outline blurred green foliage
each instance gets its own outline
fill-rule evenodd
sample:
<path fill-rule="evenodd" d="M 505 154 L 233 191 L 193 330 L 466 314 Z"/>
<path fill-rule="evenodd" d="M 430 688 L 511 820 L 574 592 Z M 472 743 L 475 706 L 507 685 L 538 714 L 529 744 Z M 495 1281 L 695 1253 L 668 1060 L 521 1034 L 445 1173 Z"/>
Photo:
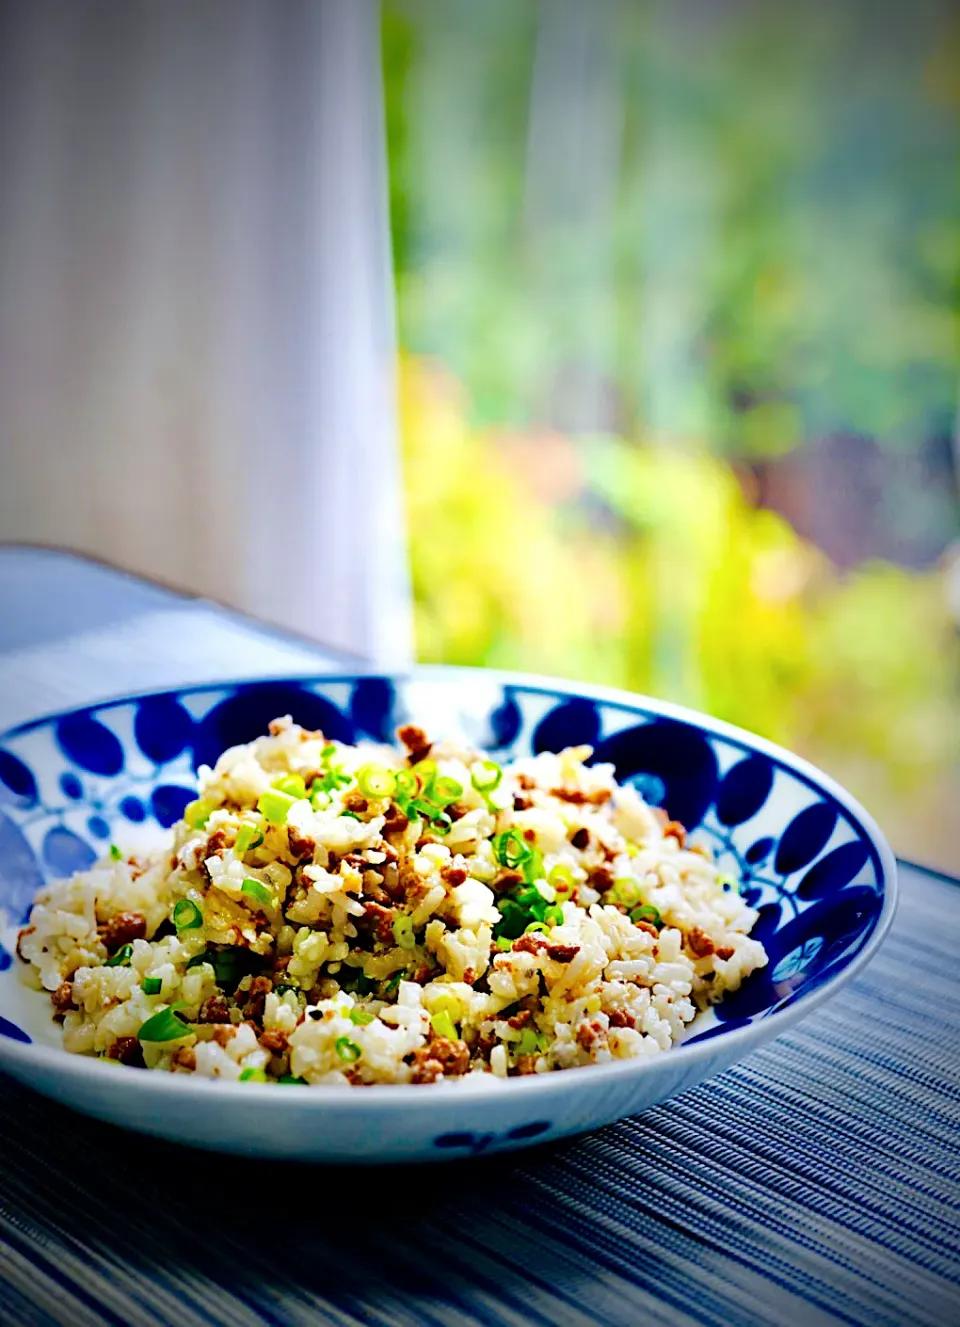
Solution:
<path fill-rule="evenodd" d="M 619 685 L 687 702 L 805 752 L 862 794 L 906 853 L 960 869 L 949 809 L 960 796 L 960 646 L 946 591 L 946 562 L 921 572 L 870 560 L 843 574 L 781 516 L 759 505 L 748 469 L 799 455 L 833 433 L 857 434 L 907 454 L 948 429 L 956 409 L 960 186 L 957 158 L 960 22 L 950 5 L 921 0 L 909 8 L 758 3 L 676 6 L 596 0 L 588 27 L 555 28 L 575 8 L 513 0 L 385 0 L 383 32 L 391 197 L 402 350 L 400 398 L 419 653 L 424 659 L 518 667 Z M 956 505 L 917 482 L 896 495 L 914 526 L 934 526 L 937 547 L 956 539 Z M 579 55 L 587 130 L 569 117 L 575 81 L 564 81 L 564 42 Z"/>

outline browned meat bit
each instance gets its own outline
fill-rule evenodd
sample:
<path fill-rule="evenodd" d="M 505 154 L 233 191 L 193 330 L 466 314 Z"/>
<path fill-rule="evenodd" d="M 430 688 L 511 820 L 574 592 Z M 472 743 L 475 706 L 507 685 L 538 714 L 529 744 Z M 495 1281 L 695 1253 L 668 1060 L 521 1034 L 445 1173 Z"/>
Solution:
<path fill-rule="evenodd" d="M 375 931 L 378 939 L 385 944 L 392 944 L 396 941 L 393 932 L 393 923 L 397 916 L 397 910 L 391 907 L 387 907 L 375 902 L 371 901 L 364 904 L 364 915 L 362 919 L 358 919 L 372 927 Z"/>
<path fill-rule="evenodd" d="M 634 924 L 637 928 L 642 930 L 655 937 L 659 937 L 659 933 L 655 925 L 648 921 L 641 919 L 634 922 Z"/>
<path fill-rule="evenodd" d="M 475 1045 L 475 1049 L 478 1055 L 485 1059 L 489 1057 L 490 1053 L 497 1043 L 497 1039 L 492 1035 L 482 1035 L 477 1038 Z"/>
<path fill-rule="evenodd" d="M 575 1039 L 580 1046 L 587 1051 L 591 1051 L 597 1042 L 605 1040 L 604 1030 L 599 1023 L 592 1021 L 588 1023 L 581 1023 L 577 1030 Z"/>
<path fill-rule="evenodd" d="M 579 946 L 575 945 L 548 944 L 546 952 L 549 958 L 562 963 L 570 962 L 579 951 Z"/>
<path fill-rule="evenodd" d="M 196 1056 L 193 1048 L 187 1047 L 180 1047 L 175 1052 L 172 1058 L 172 1063 L 175 1068 L 184 1071 L 194 1071 L 196 1068 Z"/>
<path fill-rule="evenodd" d="M 225 851 L 227 837 L 225 832 L 222 828 L 218 828 L 209 836 L 204 847 L 202 854 L 203 859 L 215 856 L 222 856 L 224 849 Z"/>
<path fill-rule="evenodd" d="M 673 837 L 677 842 L 679 847 L 684 848 L 686 841 L 686 831 L 684 827 L 680 822 L 674 820 L 670 820 L 664 825 L 663 832 L 664 837 Z"/>
<path fill-rule="evenodd" d="M 137 912 L 121 912 L 99 928 L 99 934 L 106 948 L 111 952 L 137 939 L 145 939 L 147 926 L 144 914 Z"/>
<path fill-rule="evenodd" d="M 428 756 L 432 748 L 432 744 L 423 730 L 415 725 L 404 725 L 397 730 L 397 736 L 408 751 L 408 760 L 411 765 L 418 763 Z"/>
<path fill-rule="evenodd" d="M 468 985 L 473 986 L 477 979 L 477 975 L 475 971 L 472 967 L 467 967 L 464 971 L 462 978 L 463 982 Z"/>
<path fill-rule="evenodd" d="M 717 948 L 715 952 L 717 957 L 724 961 L 728 960 L 734 955 L 735 951 L 733 946 L 726 945 Z"/>
<path fill-rule="evenodd" d="M 20 948 L 22 940 L 27 936 L 36 930 L 36 926 L 29 926 L 20 930 L 18 934 L 15 946 L 15 950 L 17 957 L 26 962 Z"/>
<path fill-rule="evenodd" d="M 270 978 L 263 976 L 258 976 L 253 979 L 247 993 L 248 997 L 246 1004 L 242 1007 L 242 1012 L 246 1019 L 261 1020 L 264 1012 L 266 996 L 273 988 L 273 984 Z"/>
<path fill-rule="evenodd" d="M 359 815 L 367 812 L 369 808 L 369 804 L 367 798 L 357 792 L 349 792 L 343 799 L 343 805 L 345 810 L 353 812 Z"/>
<path fill-rule="evenodd" d="M 141 1046 L 136 1037 L 125 1036 L 119 1038 L 114 1041 L 107 1052 L 107 1058 L 129 1066 L 140 1067 L 145 1067 Z"/>
<path fill-rule="evenodd" d="M 462 818 L 469 813 L 470 808 L 463 804 L 458 802 L 450 803 L 446 808 L 446 813 L 452 821 L 456 821 Z"/>
<path fill-rule="evenodd" d="M 278 956 L 274 959 L 273 970 L 277 974 L 285 972 L 291 961 L 292 955 L 287 955 L 283 956 Z"/>
<path fill-rule="evenodd" d="M 235 1034 L 232 1025 L 216 1025 L 214 1029 L 213 1039 L 221 1048 L 225 1048 L 233 1038 Z"/>
<path fill-rule="evenodd" d="M 536 844 L 536 834 L 535 830 L 531 828 L 523 830 L 522 836 L 527 843 Z"/>
<path fill-rule="evenodd" d="M 198 1016 L 198 1022 L 208 1024 L 223 1024 L 230 1023 L 230 1013 L 227 1001 L 223 995 L 216 994 L 208 997 L 201 1006 Z"/>
<path fill-rule="evenodd" d="M 450 865 L 446 865 L 441 870 L 441 876 L 446 883 L 453 887 L 461 885 L 466 881 L 468 873 L 464 868 Z"/>
<path fill-rule="evenodd" d="M 590 835 L 589 831 L 586 827 L 582 827 L 570 836 L 571 845 L 580 850 L 584 850 L 589 846 L 590 840 Z"/>
<path fill-rule="evenodd" d="M 688 932 L 686 939 L 688 946 L 698 958 L 708 957 L 715 952 L 715 946 L 711 938 L 705 934 L 702 929 L 695 927 Z"/>
<path fill-rule="evenodd" d="M 513 799 L 513 807 L 514 811 L 523 811 L 529 809 L 533 806 L 532 800 L 526 797 L 519 795 L 515 795 Z"/>
<path fill-rule="evenodd" d="M 636 1027 L 636 1020 L 634 1015 L 625 1010 L 614 1010 L 609 1015 L 609 1023 L 611 1028 L 630 1028 L 632 1029 Z"/>
<path fill-rule="evenodd" d="M 409 818 L 395 807 L 392 806 L 384 822 L 382 832 L 384 836 L 403 833 L 409 827 Z"/>
<path fill-rule="evenodd" d="M 610 889 L 614 884 L 615 878 L 613 873 L 609 867 L 603 866 L 596 867 L 589 873 L 588 880 L 589 884 L 600 893 Z"/>
<path fill-rule="evenodd" d="M 527 1076 L 536 1073 L 536 1064 L 538 1057 L 536 1054 L 525 1054 L 517 1056 L 515 1063 L 516 1074 L 519 1076 Z"/>
<path fill-rule="evenodd" d="M 466 1073 L 469 1067 L 469 1049 L 464 1041 L 435 1036 L 427 1046 L 419 1049 L 413 1053 L 413 1062 L 415 1066 L 412 1081 L 417 1084 L 435 1082 L 440 1076 L 461 1076 Z"/>
<path fill-rule="evenodd" d="M 584 792 L 578 789 L 570 789 L 559 787 L 551 790 L 551 795 L 559 799 L 575 805 L 588 805 L 601 806 L 610 800 L 613 794 L 610 789 L 602 788 L 588 792 Z"/>
<path fill-rule="evenodd" d="M 270 721 L 268 725 L 268 730 L 271 736 L 278 736 L 292 726 L 292 721 L 291 716 L 284 716 Z"/>
<path fill-rule="evenodd" d="M 288 1049 L 288 1035 L 280 1029 L 272 1029 L 262 1033 L 259 1039 L 260 1046 L 274 1054 L 284 1054 Z"/>
<path fill-rule="evenodd" d="M 542 953 L 548 946 L 548 942 L 539 934 L 535 932 L 523 935 L 513 942 L 513 952 L 524 952 L 536 955 Z"/>
<path fill-rule="evenodd" d="M 292 825 L 288 825 L 287 830 L 289 848 L 293 856 L 299 859 L 313 856 L 316 846 L 315 840 L 311 837 L 302 833 Z"/>
<path fill-rule="evenodd" d="M 363 892 L 367 897 L 380 904 L 389 904 L 390 898 L 382 886 L 380 873 L 368 868 L 362 875 Z"/>
<path fill-rule="evenodd" d="M 500 875 L 494 883 L 495 887 L 500 890 L 506 890 L 524 883 L 524 877 L 519 872 L 511 871 L 506 871 Z"/>
<path fill-rule="evenodd" d="M 73 1000 L 73 986 L 71 982 L 65 981 L 60 984 L 55 991 L 51 993 L 51 999 L 53 1004 L 58 1012 L 63 1013 L 72 1008 L 76 1007 Z"/>
<path fill-rule="evenodd" d="M 536 787 L 536 782 L 532 777 L 524 773 L 521 773 L 516 776 L 516 781 L 518 786 L 525 791 L 533 791 Z"/>
<path fill-rule="evenodd" d="M 424 962 L 418 965 L 412 976 L 412 980 L 417 984 L 424 985 L 430 977 L 433 970 L 429 963 Z"/>
<path fill-rule="evenodd" d="M 520 1010 L 518 1013 L 508 1018 L 507 1022 L 510 1027 L 518 1030 L 523 1028 L 530 1022 L 532 1015 L 531 1010 Z"/>

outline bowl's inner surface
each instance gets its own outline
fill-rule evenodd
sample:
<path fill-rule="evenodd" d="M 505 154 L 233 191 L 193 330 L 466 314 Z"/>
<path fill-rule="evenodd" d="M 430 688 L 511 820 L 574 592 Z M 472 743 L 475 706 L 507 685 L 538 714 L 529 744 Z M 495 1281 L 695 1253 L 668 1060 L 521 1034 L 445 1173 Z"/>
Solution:
<path fill-rule="evenodd" d="M 855 812 L 810 774 L 740 738 L 712 731 L 708 723 L 663 716 L 654 702 L 589 697 L 576 689 L 512 682 L 481 673 L 436 670 L 395 678 L 366 676 L 216 685 L 118 701 L 29 724 L 0 738 L 0 1035 L 57 1045 L 58 1033 L 42 997 L 41 1031 L 33 1017 L 24 1031 L 25 992 L 16 991 L 11 949 L 35 893 L 44 882 L 87 868 L 112 840 L 128 850 L 154 845 L 195 795 L 195 770 L 215 761 L 223 749 L 263 734 L 270 720 L 282 714 L 340 741 L 392 741 L 398 723 L 416 721 L 433 737 L 463 736 L 501 761 L 517 755 L 586 743 L 594 747 L 593 761 L 613 763 L 619 781 L 633 783 L 648 802 L 662 806 L 714 852 L 760 915 L 752 933 L 765 944 L 771 962 L 691 1029 L 685 1045 L 768 1015 L 814 990 L 851 963 L 876 928 L 884 903 L 884 869 L 877 847 Z"/>

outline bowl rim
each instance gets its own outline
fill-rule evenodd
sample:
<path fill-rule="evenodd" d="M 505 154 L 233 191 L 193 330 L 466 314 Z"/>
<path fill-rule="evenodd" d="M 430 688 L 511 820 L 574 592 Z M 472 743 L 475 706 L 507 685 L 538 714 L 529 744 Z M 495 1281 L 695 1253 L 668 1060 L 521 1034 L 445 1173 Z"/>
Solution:
<path fill-rule="evenodd" d="M 896 856 L 873 817 L 843 786 L 806 759 L 759 735 L 681 704 L 622 689 L 506 669 L 416 663 L 402 668 L 358 668 L 334 671 L 216 679 L 114 695 L 45 714 L 0 732 L 0 744 L 73 714 L 114 708 L 151 698 L 260 685 L 304 685 L 344 683 L 370 678 L 396 682 L 431 679 L 491 683 L 539 693 L 585 699 L 635 713 L 640 710 L 691 725 L 750 751 L 765 754 L 811 788 L 829 795 L 840 805 L 875 850 L 881 869 L 881 910 L 867 943 L 850 961 L 813 990 L 771 1014 L 713 1037 L 674 1046 L 666 1053 L 502 1080 L 485 1073 L 433 1085 L 374 1084 L 346 1097 L 344 1086 L 290 1085 L 278 1095 L 278 1084 L 212 1080 L 189 1074 L 131 1073 L 104 1078 L 102 1062 L 53 1047 L 0 1035 L 0 1065 L 27 1071 L 32 1064 L 57 1071 L 66 1089 L 73 1081 L 101 1087 L 110 1082 L 116 1101 L 125 1096 L 133 1105 L 156 1094 L 182 1101 L 256 1102 L 259 1108 L 269 1098 L 275 1110 L 300 1110 L 310 1102 L 317 1111 L 351 1102 L 351 1112 L 375 1113 L 390 1104 L 423 1113 L 454 1104 L 488 1102 L 502 1094 L 535 1103 L 582 1088 L 596 1091 L 642 1073 L 655 1079 L 720 1057 L 728 1064 L 740 1059 L 750 1049 L 778 1036 L 822 1005 L 871 961 L 890 930 L 900 900 Z"/>

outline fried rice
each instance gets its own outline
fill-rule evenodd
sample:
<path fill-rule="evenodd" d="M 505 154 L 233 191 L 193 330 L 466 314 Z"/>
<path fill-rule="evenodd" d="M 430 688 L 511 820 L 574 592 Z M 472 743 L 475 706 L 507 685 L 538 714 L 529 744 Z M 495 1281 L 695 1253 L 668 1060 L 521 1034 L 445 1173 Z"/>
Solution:
<path fill-rule="evenodd" d="M 589 746 L 519 758 L 503 765 L 454 741 L 434 742 L 412 725 L 399 730 L 402 747 L 333 743 L 283 717 L 270 725 L 270 734 L 224 752 L 213 769 L 200 769 L 200 795 L 172 831 L 172 842 L 153 854 L 125 855 L 116 847 L 94 867 L 41 890 L 17 944 L 27 980 L 50 994 L 66 1050 L 140 1067 L 233 1080 L 334 1085 L 429 1084 L 483 1074 L 501 1079 L 654 1054 L 670 1049 L 694 1018 L 768 961 L 763 946 L 749 935 L 757 916 L 702 845 L 687 843 L 684 828 L 615 779 L 613 766 L 591 763 Z"/>

